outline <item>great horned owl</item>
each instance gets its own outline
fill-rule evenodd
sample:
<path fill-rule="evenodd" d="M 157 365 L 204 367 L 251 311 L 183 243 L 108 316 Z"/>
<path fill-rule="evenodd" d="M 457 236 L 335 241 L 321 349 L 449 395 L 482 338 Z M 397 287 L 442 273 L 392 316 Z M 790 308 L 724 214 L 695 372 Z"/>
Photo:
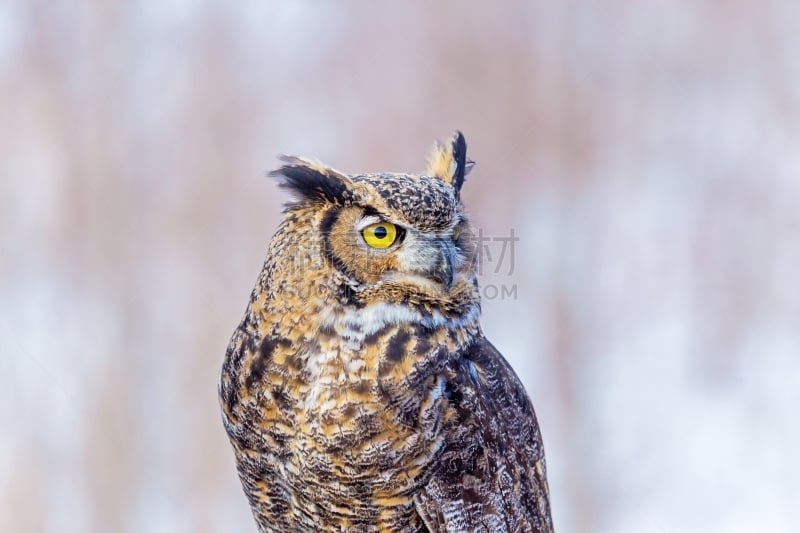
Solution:
<path fill-rule="evenodd" d="M 329 167 L 295 157 L 283 157 L 284 166 L 272 173 L 294 196 L 272 241 L 243 320 L 230 341 L 221 374 L 220 395 L 224 424 L 233 446 L 239 474 L 260 532 L 335 531 L 550 532 L 552 527 L 543 445 L 533 407 L 515 372 L 481 332 L 474 236 L 459 195 L 470 166 L 464 136 L 458 131 L 450 144 L 436 144 L 426 174 L 344 174 Z"/>

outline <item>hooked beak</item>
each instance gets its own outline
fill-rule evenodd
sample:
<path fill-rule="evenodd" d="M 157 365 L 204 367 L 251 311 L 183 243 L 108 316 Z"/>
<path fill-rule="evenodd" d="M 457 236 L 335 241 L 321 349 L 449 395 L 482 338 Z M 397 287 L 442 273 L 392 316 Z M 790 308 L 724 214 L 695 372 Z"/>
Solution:
<path fill-rule="evenodd" d="M 449 290 L 452 284 L 454 275 L 454 260 L 456 252 L 452 243 L 446 241 L 440 243 L 436 258 L 432 270 L 428 273 L 432 279 L 443 285 L 445 291 Z"/>

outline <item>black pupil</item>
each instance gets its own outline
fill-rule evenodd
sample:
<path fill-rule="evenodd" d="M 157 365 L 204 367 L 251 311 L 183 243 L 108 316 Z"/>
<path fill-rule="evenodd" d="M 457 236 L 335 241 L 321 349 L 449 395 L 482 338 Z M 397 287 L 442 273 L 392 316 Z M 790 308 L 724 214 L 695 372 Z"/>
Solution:
<path fill-rule="evenodd" d="M 388 233 L 387 229 L 383 226 L 379 226 L 375 228 L 374 232 L 374 236 L 378 239 L 383 239 L 387 237 Z"/>

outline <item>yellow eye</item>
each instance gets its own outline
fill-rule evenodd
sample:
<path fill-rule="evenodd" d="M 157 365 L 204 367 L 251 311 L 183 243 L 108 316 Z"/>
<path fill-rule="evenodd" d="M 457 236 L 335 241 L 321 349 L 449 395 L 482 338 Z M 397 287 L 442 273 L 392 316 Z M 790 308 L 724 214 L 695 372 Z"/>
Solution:
<path fill-rule="evenodd" d="M 387 222 L 379 222 L 365 227 L 362 231 L 362 235 L 365 241 L 370 247 L 378 249 L 383 249 L 387 248 L 393 244 L 397 237 L 397 228 L 394 224 Z"/>
<path fill-rule="evenodd" d="M 460 226 L 456 226 L 453 230 L 452 235 L 452 240 L 455 241 L 459 238 L 460 234 Z"/>

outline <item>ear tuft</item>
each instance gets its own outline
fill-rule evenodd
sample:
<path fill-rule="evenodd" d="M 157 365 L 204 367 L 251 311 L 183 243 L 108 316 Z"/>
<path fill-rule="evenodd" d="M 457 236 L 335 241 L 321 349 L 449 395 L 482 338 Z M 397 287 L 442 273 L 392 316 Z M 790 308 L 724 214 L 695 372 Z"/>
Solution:
<path fill-rule="evenodd" d="M 463 135 L 460 131 L 456 131 L 450 144 L 449 145 L 439 142 L 435 144 L 428 163 L 427 175 L 437 177 L 443 181 L 453 186 L 458 196 L 467 175 L 474 166 L 474 162 L 468 159 L 466 155 L 467 149 L 466 141 Z"/>
<path fill-rule="evenodd" d="M 300 200 L 333 203 L 339 205 L 349 204 L 352 200 L 352 193 L 349 187 L 351 183 L 346 175 L 330 167 L 298 157 L 285 155 L 280 158 L 285 164 L 276 170 L 269 172 L 269 177 L 277 177 L 280 181 L 280 186 L 289 190 Z"/>

